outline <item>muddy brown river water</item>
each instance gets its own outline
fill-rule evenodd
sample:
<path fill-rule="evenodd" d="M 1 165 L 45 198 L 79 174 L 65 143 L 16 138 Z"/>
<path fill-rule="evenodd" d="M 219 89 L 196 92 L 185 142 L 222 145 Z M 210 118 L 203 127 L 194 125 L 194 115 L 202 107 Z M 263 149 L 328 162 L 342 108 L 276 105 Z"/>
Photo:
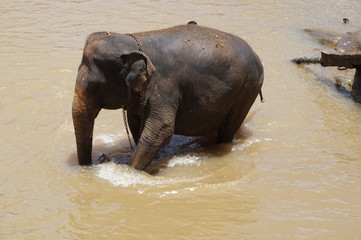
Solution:
<path fill-rule="evenodd" d="M 341 32 L 354 31 L 361 27 L 361 2 L 357 0 L 277 0 L 177 1 L 165 0 L 143 1 L 99 1 L 1 0 L 0 5 L 0 150 L 0 239 L 188 239 L 361 239 L 361 105 L 352 101 L 349 94 L 336 91 L 334 77 L 352 78 L 353 71 L 342 72 L 317 66 L 299 67 L 290 63 L 290 59 L 303 56 L 316 57 L 324 46 L 318 44 L 303 32 L 303 28 L 322 28 Z M 110 31 L 124 33 L 152 30 L 186 23 L 195 19 L 199 24 L 220 29 L 243 37 L 259 55 L 265 67 L 265 79 L 263 91 L 266 102 L 256 101 L 233 143 L 216 146 L 206 139 L 174 137 L 170 145 L 162 150 L 153 168 L 158 172 L 152 175 L 135 171 L 126 166 L 109 163 L 87 168 L 77 166 L 75 142 L 71 116 L 71 106 L 74 84 L 86 37 L 93 31 Z M 103 110 L 96 121 L 94 137 L 94 158 L 103 152 L 115 159 L 128 157 L 130 153 L 121 112 Z M 347 25 L 341 21 L 345 16 L 351 21 Z"/>

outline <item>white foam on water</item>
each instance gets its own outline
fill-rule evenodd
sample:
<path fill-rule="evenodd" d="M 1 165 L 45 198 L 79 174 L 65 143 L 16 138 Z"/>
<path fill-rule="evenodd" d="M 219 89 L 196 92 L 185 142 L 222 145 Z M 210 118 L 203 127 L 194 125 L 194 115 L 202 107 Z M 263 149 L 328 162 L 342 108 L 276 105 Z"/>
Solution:
<path fill-rule="evenodd" d="M 271 139 L 267 138 L 262 139 L 264 140 L 256 139 L 248 139 L 245 141 L 237 145 L 233 146 L 231 150 L 232 152 L 235 151 L 241 151 L 246 149 L 250 147 L 256 143 L 258 143 L 262 141 L 271 141 Z"/>
<path fill-rule="evenodd" d="M 178 183 L 196 182 L 202 179 L 202 177 L 192 178 L 169 178 L 149 175 L 148 173 L 141 171 L 136 170 L 128 165 L 116 164 L 111 162 L 109 163 L 103 164 L 96 166 L 95 172 L 96 176 L 105 180 L 109 182 L 115 186 L 128 187 L 141 185 L 146 186 L 154 186 L 156 185 L 160 187 L 172 185 Z M 142 191 L 138 193 L 143 193 Z"/>
<path fill-rule="evenodd" d="M 185 155 L 187 156 L 176 156 L 174 157 L 168 162 L 167 167 L 174 167 L 178 165 L 181 166 L 200 166 L 201 164 L 201 157 L 195 156 Z"/>
<path fill-rule="evenodd" d="M 161 196 L 159 197 L 165 197 L 167 195 L 174 195 L 179 193 L 180 192 L 176 190 L 172 190 L 170 191 L 165 191 L 159 195 Z"/>
<path fill-rule="evenodd" d="M 96 141 L 99 141 L 106 144 L 114 144 L 116 140 L 117 139 L 122 135 L 120 134 L 99 134 L 94 137 L 95 142 Z"/>
<path fill-rule="evenodd" d="M 240 151 L 244 150 L 248 148 L 254 144 L 260 142 L 260 140 L 258 139 L 251 139 L 247 140 L 238 145 L 232 147 L 231 151 Z"/>
<path fill-rule="evenodd" d="M 129 187 L 130 186 L 138 184 L 152 184 L 152 180 L 148 179 L 150 178 L 146 176 L 146 173 L 138 171 L 126 165 L 119 165 L 112 163 L 109 163 L 105 164 L 98 165 L 96 171 L 96 175 L 101 178 L 106 180 L 111 183 L 115 186 Z"/>

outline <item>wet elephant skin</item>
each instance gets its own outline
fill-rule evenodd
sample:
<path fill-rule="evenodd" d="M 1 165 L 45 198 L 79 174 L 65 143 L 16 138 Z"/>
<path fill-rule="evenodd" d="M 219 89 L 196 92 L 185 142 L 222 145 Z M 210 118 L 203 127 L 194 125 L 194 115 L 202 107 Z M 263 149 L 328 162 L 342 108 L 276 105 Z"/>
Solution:
<path fill-rule="evenodd" d="M 94 120 L 101 109 L 126 109 L 131 133 L 137 145 L 130 161 L 130 165 L 137 169 L 145 169 L 161 147 L 167 144 L 173 134 L 192 136 L 206 136 L 216 133 L 218 143 L 230 142 L 241 125 L 260 91 L 263 83 L 263 68 L 259 58 L 245 41 L 236 36 L 213 29 L 190 24 L 156 31 L 128 34 L 121 34 L 105 32 L 93 33 L 88 37 L 84 50 L 76 81 L 72 112 L 76 138 L 79 165 L 92 165 L 92 143 Z"/>

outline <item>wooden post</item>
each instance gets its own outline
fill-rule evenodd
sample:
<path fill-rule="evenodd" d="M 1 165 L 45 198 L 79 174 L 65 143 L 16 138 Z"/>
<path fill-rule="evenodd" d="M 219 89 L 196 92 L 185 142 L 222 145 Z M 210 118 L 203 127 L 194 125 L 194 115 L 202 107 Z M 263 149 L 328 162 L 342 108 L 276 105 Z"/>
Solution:
<path fill-rule="evenodd" d="M 356 69 L 355 75 L 352 87 L 352 96 L 355 101 L 361 103 L 361 66 L 357 66 Z"/>

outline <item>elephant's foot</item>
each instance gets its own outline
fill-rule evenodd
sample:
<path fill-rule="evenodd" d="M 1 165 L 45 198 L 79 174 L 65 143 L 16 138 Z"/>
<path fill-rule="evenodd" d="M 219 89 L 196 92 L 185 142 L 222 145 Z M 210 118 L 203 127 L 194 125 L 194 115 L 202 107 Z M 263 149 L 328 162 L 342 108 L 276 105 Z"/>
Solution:
<path fill-rule="evenodd" d="M 123 157 L 119 159 L 120 158 L 109 158 L 106 154 L 102 153 L 94 162 L 93 160 L 93 165 L 97 165 L 105 163 L 112 162 L 116 164 L 127 164 L 129 163 L 129 159 L 130 157 L 129 153 L 124 156 Z"/>
<path fill-rule="evenodd" d="M 106 154 L 102 153 L 98 158 L 98 159 L 93 162 L 94 165 L 98 165 L 104 163 L 110 162 L 111 160 Z"/>

